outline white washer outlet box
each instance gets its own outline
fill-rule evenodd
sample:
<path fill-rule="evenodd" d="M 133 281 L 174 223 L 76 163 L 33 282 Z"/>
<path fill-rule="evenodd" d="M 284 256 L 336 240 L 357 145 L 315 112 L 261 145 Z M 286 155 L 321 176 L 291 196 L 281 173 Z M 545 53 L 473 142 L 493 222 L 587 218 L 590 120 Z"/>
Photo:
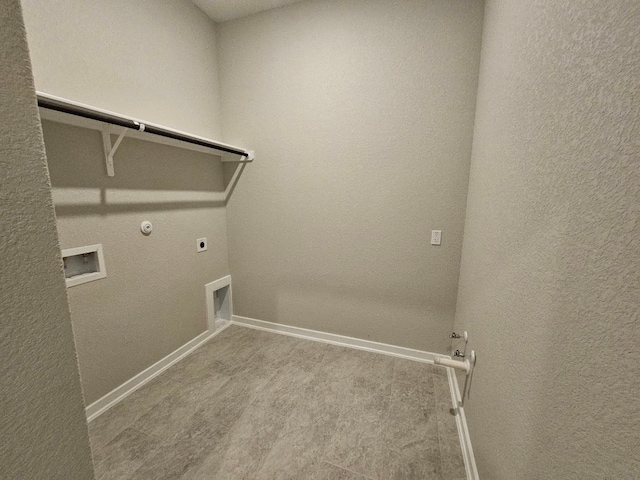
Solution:
<path fill-rule="evenodd" d="M 66 286 L 71 287 L 99 279 L 106 278 L 106 271 L 102 244 L 91 245 L 67 249 L 62 250 L 63 263 L 66 280 Z"/>
<path fill-rule="evenodd" d="M 197 252 L 202 252 L 207 250 L 208 249 L 207 238 L 205 237 L 203 238 L 201 238 L 197 239 Z"/>

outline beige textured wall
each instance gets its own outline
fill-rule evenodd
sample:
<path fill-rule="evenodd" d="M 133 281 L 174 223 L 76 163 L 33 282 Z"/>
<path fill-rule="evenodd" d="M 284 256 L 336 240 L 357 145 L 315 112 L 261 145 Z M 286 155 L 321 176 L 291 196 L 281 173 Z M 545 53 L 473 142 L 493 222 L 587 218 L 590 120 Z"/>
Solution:
<path fill-rule="evenodd" d="M 61 245 L 66 248 L 103 243 L 107 278 L 69 288 L 68 292 L 86 401 L 90 403 L 206 330 L 206 311 L 204 285 L 229 273 L 222 164 L 217 156 L 126 138 L 115 155 L 115 177 L 106 177 L 100 132 L 44 121 L 43 125 Z M 154 230 L 150 237 L 140 233 L 140 223 L 145 220 L 153 222 Z M 196 253 L 196 238 L 208 237 L 208 251 Z"/>
<path fill-rule="evenodd" d="M 490 0 L 486 6 L 480 81 L 457 312 L 456 329 L 467 329 L 480 357 L 467 412 L 476 457 L 482 479 L 640 479 L 640 403 L 637 396 L 640 352 L 640 101 L 640 4 L 636 0 L 563 2 Z"/>
<path fill-rule="evenodd" d="M 37 111 L 31 70 L 20 6 L 18 0 L 0 0 L 0 142 L 0 337 L 0 477 L 4 479 L 41 479 L 58 478 L 84 480 L 94 477 L 69 312 L 66 296 L 44 149 Z"/>
<path fill-rule="evenodd" d="M 257 161 L 244 171 L 228 207 L 230 262 L 234 278 L 234 310 L 238 315 L 434 351 L 444 351 L 453 322 L 461 247 L 477 81 L 483 2 L 462 0 L 396 1 L 341 0 L 304 2 L 218 25 L 218 44 L 224 139 L 256 149 Z M 429 245 L 430 229 L 443 229 L 443 245 L 435 248 Z"/>
<path fill-rule="evenodd" d="M 215 26 L 204 13 L 189 0 L 22 0 L 37 90 L 210 138 L 217 138 L 220 133 L 218 82 L 215 48 Z"/>
<path fill-rule="evenodd" d="M 44 130 L 62 249 L 97 243 L 103 243 L 108 278 L 69 289 L 69 299 L 86 402 L 92 402 L 206 330 L 204 284 L 228 274 L 228 264 L 222 166 L 217 157 L 126 138 L 115 155 L 115 178 L 106 177 L 100 132 L 45 122 Z M 42 91 L 205 136 L 220 138 L 216 61 L 215 26 L 191 1 L 55 1 L 24 0 L 26 24 L 33 57 L 36 86 Z M 138 229 L 142 220 L 151 220 L 156 230 L 147 238 Z M 209 251 L 196 254 L 196 238 L 208 237 Z"/>

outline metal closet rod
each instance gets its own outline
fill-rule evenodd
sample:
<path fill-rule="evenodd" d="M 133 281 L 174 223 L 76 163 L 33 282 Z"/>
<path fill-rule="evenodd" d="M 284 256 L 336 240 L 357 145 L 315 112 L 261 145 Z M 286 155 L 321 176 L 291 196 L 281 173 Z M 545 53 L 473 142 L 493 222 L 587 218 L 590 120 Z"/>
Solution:
<path fill-rule="evenodd" d="M 155 125 L 151 125 L 125 117 L 94 109 L 71 102 L 66 101 L 38 92 L 37 95 L 38 106 L 44 108 L 57 111 L 127 128 L 181 141 L 221 151 L 246 157 L 250 157 L 250 152 L 226 145 L 192 136 Z"/>

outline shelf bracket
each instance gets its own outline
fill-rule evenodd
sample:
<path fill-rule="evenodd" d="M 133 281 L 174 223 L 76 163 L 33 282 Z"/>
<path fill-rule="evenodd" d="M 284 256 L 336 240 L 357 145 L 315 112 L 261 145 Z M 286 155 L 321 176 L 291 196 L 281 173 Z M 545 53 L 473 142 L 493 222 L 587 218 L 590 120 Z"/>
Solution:
<path fill-rule="evenodd" d="M 123 128 L 118 137 L 115 143 L 112 146 L 111 139 L 111 131 L 107 126 L 103 126 L 102 131 L 102 135 L 105 158 L 106 167 L 108 176 L 113 177 L 115 174 L 114 168 L 113 157 L 119 146 L 125 136 L 127 131 L 126 127 Z"/>

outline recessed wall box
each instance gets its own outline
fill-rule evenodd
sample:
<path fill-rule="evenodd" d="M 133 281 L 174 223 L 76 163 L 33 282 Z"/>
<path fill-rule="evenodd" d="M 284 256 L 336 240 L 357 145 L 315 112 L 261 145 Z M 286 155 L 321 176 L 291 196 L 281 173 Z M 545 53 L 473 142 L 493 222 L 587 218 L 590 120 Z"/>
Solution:
<path fill-rule="evenodd" d="M 211 331 L 215 331 L 222 325 L 232 319 L 232 301 L 231 276 L 226 276 L 222 278 L 205 285 L 205 290 L 206 298 L 208 329 Z"/>
<path fill-rule="evenodd" d="M 65 277 L 67 288 L 106 277 L 106 272 L 102 244 L 93 245 L 66 249 L 62 250 Z"/>

